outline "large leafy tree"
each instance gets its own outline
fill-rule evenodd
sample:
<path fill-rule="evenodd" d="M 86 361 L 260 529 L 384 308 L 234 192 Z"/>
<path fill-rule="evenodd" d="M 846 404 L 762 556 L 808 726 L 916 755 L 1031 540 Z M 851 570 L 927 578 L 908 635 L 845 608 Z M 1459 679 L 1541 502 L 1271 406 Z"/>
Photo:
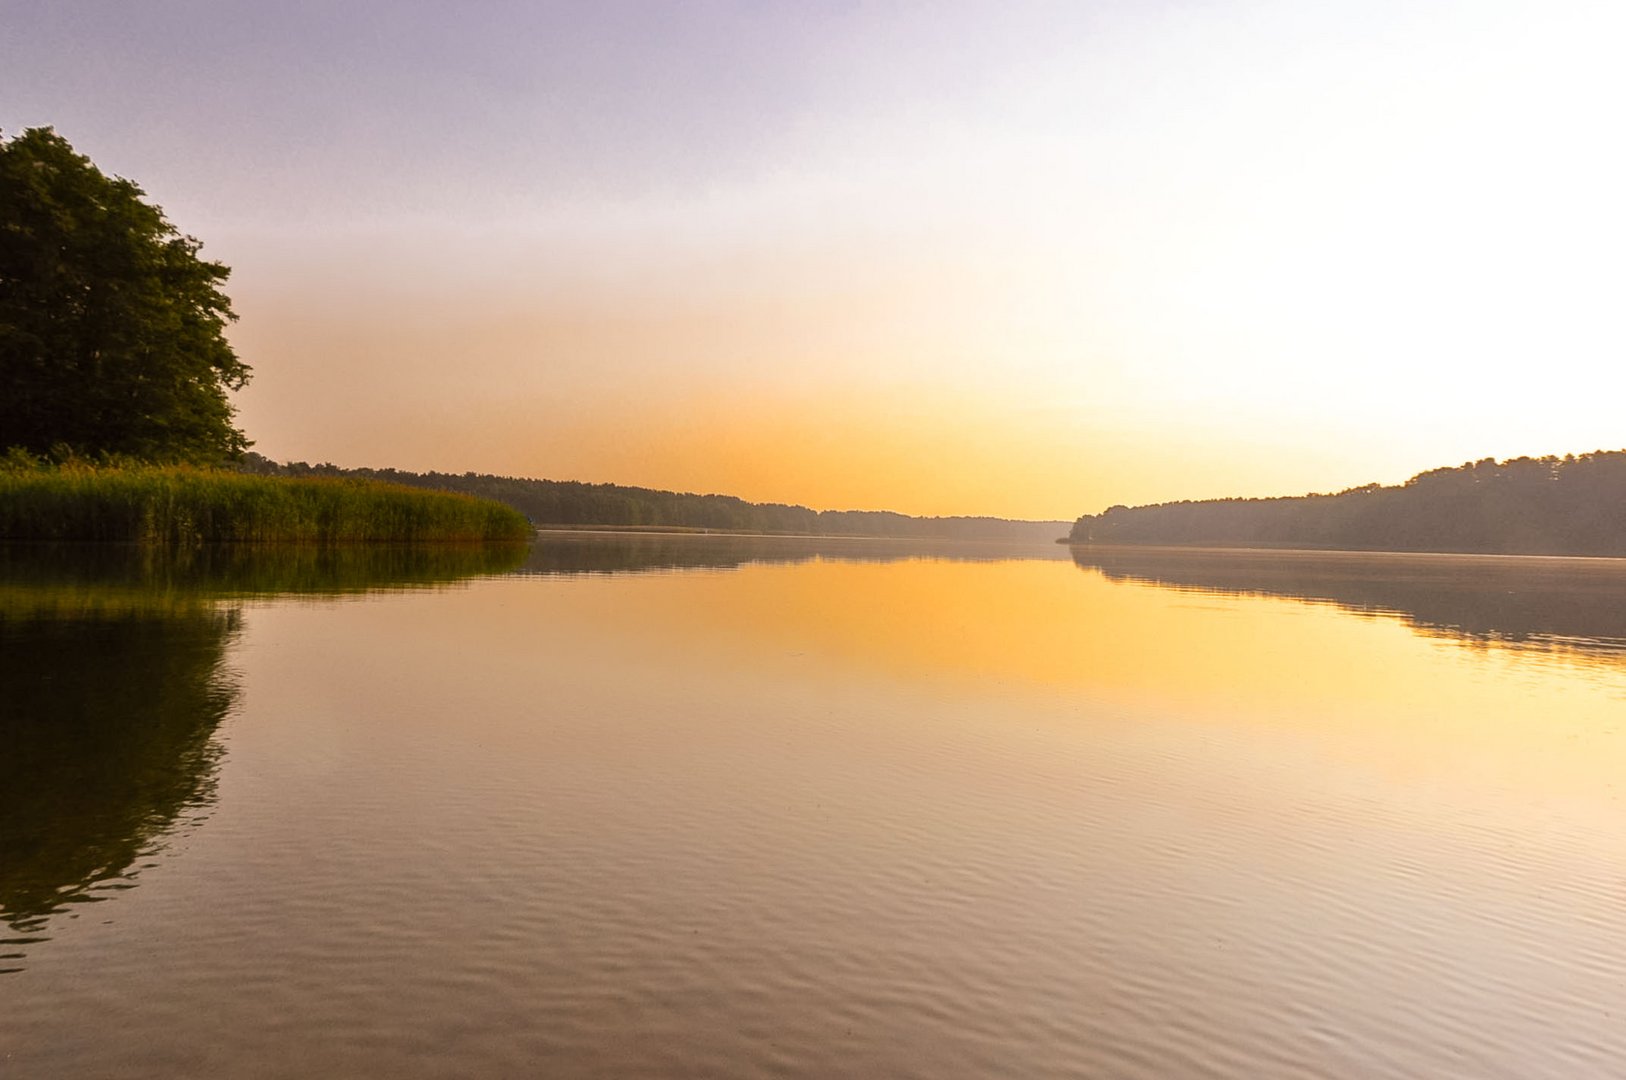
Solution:
<path fill-rule="evenodd" d="M 17 446 L 38 454 L 65 446 L 80 454 L 110 453 L 157 461 L 217 462 L 239 456 L 249 444 L 233 424 L 234 409 L 226 393 L 245 384 L 250 370 L 236 356 L 223 331 L 235 316 L 220 286 L 229 274 L 227 266 L 199 258 L 200 241 L 180 234 L 134 182 L 105 175 L 50 128 L 35 128 L 0 143 L 0 450 Z"/>

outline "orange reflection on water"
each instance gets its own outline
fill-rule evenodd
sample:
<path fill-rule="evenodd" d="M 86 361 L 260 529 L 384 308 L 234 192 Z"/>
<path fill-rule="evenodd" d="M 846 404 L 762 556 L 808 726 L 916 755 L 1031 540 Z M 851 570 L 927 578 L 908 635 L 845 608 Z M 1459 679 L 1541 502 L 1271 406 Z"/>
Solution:
<path fill-rule="evenodd" d="M 833 685 L 863 676 L 901 681 L 934 693 L 1039 695 L 1091 705 L 1088 723 L 1131 712 L 1303 737 L 1327 751 L 1381 765 L 1388 774 L 1531 787 L 1558 793 L 1605 792 L 1626 765 L 1626 743 L 1618 733 L 1626 698 L 1626 665 L 1574 652 L 1544 653 L 1417 631 L 1395 614 L 1351 612 L 1327 602 L 1198 592 L 1109 579 L 1055 559 L 963 563 L 922 559 L 887 563 L 823 560 L 713 572 L 597 579 L 547 591 L 549 614 L 582 633 L 638 639 L 637 653 L 652 648 L 678 667 L 703 655 L 708 668 L 726 662 L 755 677 L 815 678 Z"/>
<path fill-rule="evenodd" d="M 386 1063 L 393 1075 L 473 1060 L 486 1071 L 569 1075 L 1480 1076 L 1608 1075 L 1626 1040 L 1599 1003 L 1617 992 L 1626 832 L 1612 786 L 1624 762 L 1614 726 L 1626 674 L 1600 656 L 1453 643 L 1435 567 L 1385 602 L 1410 613 L 1364 617 L 1338 605 L 1365 595 L 1301 575 L 1326 602 L 1201 591 L 1224 567 L 1185 567 L 1184 589 L 1111 578 L 1052 549 L 1049 559 L 903 558 L 889 545 L 724 544 L 690 538 L 533 552 L 530 577 L 492 577 L 458 588 L 325 603 L 249 599 L 230 662 L 241 687 L 214 818 L 188 845 L 177 891 L 135 890 L 121 903 L 120 930 L 150 954 L 194 959 L 140 979 L 196 1006 L 163 1014 L 188 1047 L 231 1029 L 239 1058 L 272 1060 L 286 1030 L 305 1030 L 314 1072 L 349 1073 Z M 1567 632 L 1537 607 L 1527 621 L 1484 623 L 1494 633 Z M 132 953 L 87 937 L 87 965 Z M 257 1022 L 269 997 L 294 1020 L 280 1028 Z M 73 967 L 51 990 L 95 985 Z"/>

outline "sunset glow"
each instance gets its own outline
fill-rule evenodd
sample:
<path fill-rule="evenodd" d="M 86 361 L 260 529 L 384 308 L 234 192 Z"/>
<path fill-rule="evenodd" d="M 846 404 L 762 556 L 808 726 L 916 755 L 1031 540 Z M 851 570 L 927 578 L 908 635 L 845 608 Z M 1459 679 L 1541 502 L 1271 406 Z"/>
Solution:
<path fill-rule="evenodd" d="M 0 40 L 0 130 L 51 124 L 107 171 L 136 178 L 177 224 L 233 269 L 234 343 L 256 378 L 238 397 L 242 426 L 270 458 L 642 484 L 828 507 L 1066 519 L 1116 503 L 1333 490 L 1471 459 L 1620 448 L 1626 330 L 1615 307 L 1626 283 L 1626 150 L 1613 135 L 1626 78 L 1615 55 L 1626 17 L 1606 3 L 1276 3 L 1201 4 L 655 5 L 326 6 L 57 4 L 8 7 Z"/>

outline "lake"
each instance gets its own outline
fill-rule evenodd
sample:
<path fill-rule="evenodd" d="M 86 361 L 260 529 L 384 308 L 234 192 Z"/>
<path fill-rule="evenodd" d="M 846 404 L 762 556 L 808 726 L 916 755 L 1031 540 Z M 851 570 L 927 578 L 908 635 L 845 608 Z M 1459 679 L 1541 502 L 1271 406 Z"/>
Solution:
<path fill-rule="evenodd" d="M 128 550 L 0 548 L 0 1076 L 1337 1077 L 1618 1077 L 1626 1044 L 1626 562 L 1600 560 L 1088 549 L 694 536 L 545 534 L 530 551 L 197 552 L 176 560 Z"/>

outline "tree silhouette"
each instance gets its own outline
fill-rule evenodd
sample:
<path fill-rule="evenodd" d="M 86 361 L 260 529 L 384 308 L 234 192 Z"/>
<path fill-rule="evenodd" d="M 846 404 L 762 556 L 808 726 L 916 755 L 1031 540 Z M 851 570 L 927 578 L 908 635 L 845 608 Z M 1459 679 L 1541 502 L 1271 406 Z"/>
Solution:
<path fill-rule="evenodd" d="M 199 259 L 200 241 L 180 234 L 134 182 L 105 175 L 50 128 L 34 128 L 0 144 L 0 449 L 16 446 L 40 455 L 62 446 L 81 454 L 114 453 L 148 460 L 208 463 L 238 457 L 249 443 L 231 423 L 234 411 L 226 393 L 244 385 L 250 374 L 223 335 L 227 323 L 235 318 L 228 297 L 218 289 L 230 271 L 222 264 Z"/>

